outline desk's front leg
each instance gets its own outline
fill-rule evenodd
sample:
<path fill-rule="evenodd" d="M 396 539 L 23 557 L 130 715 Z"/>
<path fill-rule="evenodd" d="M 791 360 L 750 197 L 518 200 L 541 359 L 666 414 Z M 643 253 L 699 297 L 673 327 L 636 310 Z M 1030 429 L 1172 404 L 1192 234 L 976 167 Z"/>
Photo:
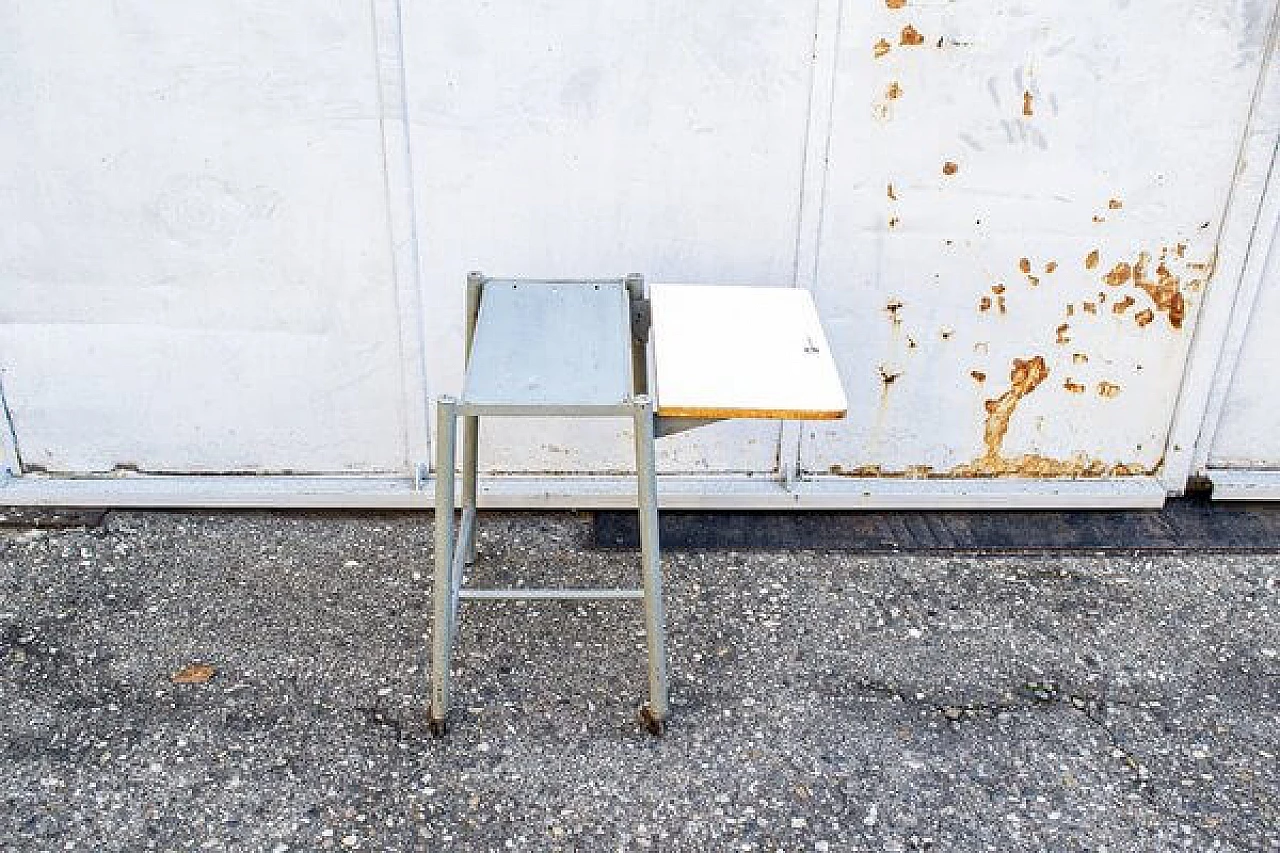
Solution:
<path fill-rule="evenodd" d="M 432 594 L 434 615 L 432 633 L 431 703 L 429 713 L 429 725 L 433 734 L 440 736 L 445 735 L 449 705 L 449 681 L 455 617 L 455 599 L 453 589 L 454 524 L 455 452 L 457 425 L 457 402 L 444 396 L 437 403 L 437 456 L 435 494 L 435 570 Z"/>
<path fill-rule="evenodd" d="M 647 396 L 639 396 L 634 403 L 634 430 L 637 468 L 639 525 L 641 535 L 642 567 L 648 652 L 649 685 L 650 701 L 641 710 L 641 720 L 647 730 L 656 735 L 662 733 L 669 715 L 665 622 L 659 539 L 655 441 L 654 430 L 655 420 L 652 402 Z"/>

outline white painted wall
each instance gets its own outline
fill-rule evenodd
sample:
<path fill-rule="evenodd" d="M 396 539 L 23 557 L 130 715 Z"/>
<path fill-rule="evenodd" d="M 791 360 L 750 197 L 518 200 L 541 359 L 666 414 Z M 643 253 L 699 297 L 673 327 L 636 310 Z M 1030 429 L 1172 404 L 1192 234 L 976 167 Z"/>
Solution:
<path fill-rule="evenodd" d="M 154 471 L 404 471 L 408 455 L 396 295 L 391 270 L 380 114 L 369 6 L 360 0 L 278 3 L 157 4 L 138 0 L 43 2 L 0 6 L 0 112 L 6 119 L 0 143 L 0 368 L 23 463 L 30 470 L 70 473 L 109 471 L 119 466 Z"/>
<path fill-rule="evenodd" d="M 1203 299 L 1238 287 L 1239 268 L 1210 277 L 1214 258 L 1246 256 L 1250 236 L 1223 222 L 1238 177 L 1246 129 L 1262 140 L 1255 91 L 1268 58 L 1277 0 L 995 3 L 704 2 L 321 0 L 203 5 L 52 0 L 0 8 L 0 112 L 10 119 L 0 145 L 0 311 L 0 382 L 26 472 L 381 472 L 404 476 L 430 453 L 423 418 L 429 396 L 459 389 L 465 272 L 564 277 L 645 273 L 650 280 L 793 285 L 814 289 L 850 395 L 849 419 L 785 433 L 776 422 L 722 424 L 663 440 L 665 472 L 767 474 L 797 460 L 809 475 L 1159 474 Z M 508 421 L 486 425 L 481 460 L 490 472 L 619 472 L 633 464 L 626 423 Z M 1134 280 L 1108 286 L 1106 272 L 1147 252 L 1151 283 L 1161 256 L 1186 305 L 1180 329 Z M 1006 395 L 1014 362 L 1041 357 L 1047 375 L 1020 397 Z M 1009 415 L 997 458 L 983 442 Z"/>
<path fill-rule="evenodd" d="M 468 269 L 499 275 L 590 277 L 642 272 L 652 281 L 675 280 L 738 284 L 791 284 L 793 275 L 813 46 L 815 2 L 779 4 L 765 0 L 730 0 L 597 3 L 543 0 L 486 4 L 417 2 L 404 5 L 408 104 L 426 300 L 425 330 L 433 392 L 454 393 L 460 388 L 463 282 Z M 482 465 L 495 471 L 627 470 L 635 464 L 626 422 L 524 421 L 488 422 L 482 430 Z M 772 470 L 777 460 L 778 424 L 741 422 L 719 425 L 662 442 L 660 464 L 664 470 Z"/>
<path fill-rule="evenodd" d="M 1273 238 L 1256 301 L 1250 316 L 1243 343 L 1213 441 L 1208 463 L 1211 468 L 1230 468 L 1280 470 L 1280 387 L 1276 384 L 1280 373 L 1280 348 L 1277 344 L 1275 330 L 1280 327 L 1280 247 Z"/>
<path fill-rule="evenodd" d="M 1023 474 L 1158 469 L 1233 175 L 1272 13 L 1270 5 L 1177 0 L 1159 6 L 1096 1 L 1072 3 L 960 3 L 891 9 L 882 3 L 845 5 L 816 293 L 840 352 L 854 418 L 811 427 L 802 453 L 806 470 L 963 473 L 974 468 Z M 1014 361 L 1042 358 L 1049 375 L 1015 405 L 998 463 L 984 462 L 988 404 L 1009 390 Z M 1146 277 L 1154 281 L 1161 256 L 1187 305 L 1180 329 L 1131 281 L 1110 287 L 1104 277 L 1118 263 L 1134 264 L 1143 251 L 1151 256 Z M 920 35 L 920 44 L 903 44 L 907 26 Z"/>

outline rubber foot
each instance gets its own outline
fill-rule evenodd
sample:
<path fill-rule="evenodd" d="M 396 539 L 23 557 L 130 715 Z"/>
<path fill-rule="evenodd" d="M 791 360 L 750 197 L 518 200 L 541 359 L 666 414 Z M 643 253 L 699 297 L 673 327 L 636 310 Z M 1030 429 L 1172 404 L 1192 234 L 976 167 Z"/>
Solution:
<path fill-rule="evenodd" d="M 642 728 L 651 735 L 657 737 L 661 736 L 665 733 L 667 726 L 667 721 L 654 715 L 647 705 L 640 708 L 638 714 L 639 720 Z"/>

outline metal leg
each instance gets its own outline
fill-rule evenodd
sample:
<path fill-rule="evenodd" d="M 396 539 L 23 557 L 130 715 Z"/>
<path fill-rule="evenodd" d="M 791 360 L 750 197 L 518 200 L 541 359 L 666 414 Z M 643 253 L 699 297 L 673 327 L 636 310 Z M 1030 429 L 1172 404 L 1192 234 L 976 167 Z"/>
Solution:
<path fill-rule="evenodd" d="M 463 510 L 475 510 L 477 505 L 477 480 L 479 416 L 463 416 L 462 458 L 462 496 L 461 503 Z M 475 561 L 476 537 L 476 524 L 464 528 L 464 541 L 459 542 L 459 547 L 463 549 L 465 563 L 470 564 Z"/>
<path fill-rule="evenodd" d="M 648 652 L 649 702 L 640 712 L 642 722 L 651 734 L 661 734 L 669 716 L 665 624 L 659 542 L 654 431 L 654 415 L 651 401 L 646 395 L 635 399 L 634 433 L 637 466 L 639 522 L 642 548 L 642 567 Z"/>
<path fill-rule="evenodd" d="M 449 708 L 449 672 L 455 617 L 454 579 L 452 570 L 454 546 L 454 479 L 457 420 L 456 400 L 441 397 L 437 407 L 437 451 L 435 505 L 435 575 L 432 593 L 434 608 L 432 669 L 431 684 L 432 690 L 429 725 L 435 736 L 442 736 L 446 730 L 446 719 Z"/>

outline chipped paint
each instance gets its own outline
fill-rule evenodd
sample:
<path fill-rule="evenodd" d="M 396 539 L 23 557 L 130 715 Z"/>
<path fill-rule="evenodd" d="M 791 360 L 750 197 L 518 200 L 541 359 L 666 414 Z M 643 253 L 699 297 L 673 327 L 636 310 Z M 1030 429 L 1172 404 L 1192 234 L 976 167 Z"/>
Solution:
<path fill-rule="evenodd" d="M 1097 303 L 1090 301 L 1082 301 L 1081 305 L 1084 313 L 1095 315 L 1097 314 Z"/>
<path fill-rule="evenodd" d="M 977 370 L 971 370 L 970 373 L 971 377 L 978 382 L 981 383 L 985 382 L 987 377 L 985 373 L 981 371 Z"/>
<path fill-rule="evenodd" d="M 924 37 L 911 24 L 907 24 L 901 31 L 900 40 L 900 44 L 904 46 L 917 46 L 924 43 Z"/>
<path fill-rule="evenodd" d="M 1120 392 L 1121 388 L 1118 384 L 1104 380 L 1098 383 L 1098 392 L 1099 396 L 1109 399 L 1116 397 Z"/>
<path fill-rule="evenodd" d="M 895 10 L 900 9 L 906 6 L 906 0 L 885 0 L 885 3 L 888 8 Z"/>
<path fill-rule="evenodd" d="M 1117 198 L 1111 198 L 1108 203 L 1109 209 L 1116 210 L 1123 208 L 1123 201 Z"/>
<path fill-rule="evenodd" d="M 958 170 L 958 164 L 952 161 L 945 161 L 942 167 L 942 172 L 944 175 L 951 176 L 956 174 Z"/>
<path fill-rule="evenodd" d="M 1144 327 L 1151 323 L 1154 319 L 1154 314 L 1152 310 L 1148 308 L 1140 311 L 1134 315 L 1134 319 L 1139 327 Z"/>
<path fill-rule="evenodd" d="M 1034 98 L 1033 94 L 1029 91 L 1024 91 L 1023 96 L 1022 114 L 1026 117 L 1030 117 L 1034 115 L 1034 110 L 1033 106 Z"/>
<path fill-rule="evenodd" d="M 1078 364 L 1084 364 L 1089 362 L 1089 356 L 1085 353 L 1073 353 L 1072 358 L 1073 363 Z"/>
<path fill-rule="evenodd" d="M 1022 273 L 1029 274 L 1031 270 L 1031 262 L 1029 258 L 1024 257 L 1019 260 L 1019 268 Z"/>
<path fill-rule="evenodd" d="M 1123 296 L 1125 297 L 1112 305 L 1112 312 L 1116 314 L 1122 314 L 1135 304 L 1135 300 L 1131 295 Z"/>
<path fill-rule="evenodd" d="M 1070 325 L 1066 323 L 1061 323 L 1056 329 L 1056 343 L 1061 344 L 1069 343 L 1072 339 L 1066 334 L 1070 328 Z"/>
<path fill-rule="evenodd" d="M 890 100 L 896 100 L 904 93 L 900 85 L 897 81 L 891 81 L 886 90 L 885 97 Z"/>
<path fill-rule="evenodd" d="M 987 311 L 991 308 L 993 303 L 991 297 L 985 295 L 980 298 L 979 305 L 979 311 Z"/>
<path fill-rule="evenodd" d="M 1086 386 L 1069 378 L 1064 383 L 1064 388 L 1069 392 L 1079 394 L 1084 393 Z"/>
<path fill-rule="evenodd" d="M 1058 266 L 1057 261 L 1051 260 L 1045 266 L 1044 270 L 1046 274 L 1051 274 L 1055 272 Z"/>
<path fill-rule="evenodd" d="M 886 190 L 887 196 L 890 200 L 898 201 L 898 198 L 895 193 L 894 184 L 891 182 L 887 184 Z"/>
<path fill-rule="evenodd" d="M 884 56 L 891 51 L 891 44 L 885 39 L 881 37 L 873 46 L 874 57 L 879 58 Z"/>
<path fill-rule="evenodd" d="M 1096 248 L 1089 252 L 1085 259 L 1085 269 L 1091 271 L 1097 268 L 1100 258 L 1099 250 Z"/>

